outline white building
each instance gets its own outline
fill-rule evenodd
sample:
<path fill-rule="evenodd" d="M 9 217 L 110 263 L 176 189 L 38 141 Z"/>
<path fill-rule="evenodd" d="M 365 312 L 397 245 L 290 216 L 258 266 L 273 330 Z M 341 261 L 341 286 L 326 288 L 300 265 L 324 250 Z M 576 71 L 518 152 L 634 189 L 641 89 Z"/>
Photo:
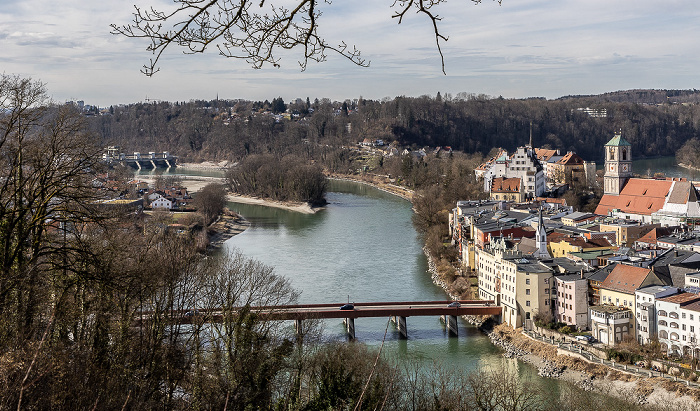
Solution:
<path fill-rule="evenodd" d="M 658 330 L 658 338 L 662 348 L 670 355 L 679 355 L 691 356 L 700 352 L 697 338 L 700 333 L 700 295 L 692 293 L 684 292 L 679 294 L 657 299 L 655 305 L 657 314 Z"/>
<path fill-rule="evenodd" d="M 615 345 L 620 343 L 626 337 L 630 335 L 630 322 L 634 321 L 631 309 L 612 305 L 600 305 L 591 307 L 590 306 L 591 328 L 593 336 L 602 343 L 608 345 Z"/>
<path fill-rule="evenodd" d="M 152 209 L 162 209 L 171 210 L 173 207 L 173 201 L 161 196 L 159 196 L 159 197 L 152 201 L 151 205 Z"/>
<path fill-rule="evenodd" d="M 657 323 L 657 317 L 655 305 L 656 299 L 670 296 L 678 293 L 678 288 L 670 286 L 665 286 L 654 285 L 642 288 L 635 291 L 636 318 L 636 338 L 639 344 L 643 345 L 649 343 L 651 339 L 655 338 L 658 334 Z"/>
<path fill-rule="evenodd" d="M 493 179 L 498 178 L 519 178 L 523 187 L 523 191 L 528 198 L 535 198 L 541 196 L 546 190 L 546 178 L 543 167 L 536 155 L 534 150 L 530 146 L 520 147 L 509 157 L 508 153 L 504 150 L 495 158 L 474 170 L 478 178 L 483 178 L 484 182 L 484 192 L 490 192 Z"/>

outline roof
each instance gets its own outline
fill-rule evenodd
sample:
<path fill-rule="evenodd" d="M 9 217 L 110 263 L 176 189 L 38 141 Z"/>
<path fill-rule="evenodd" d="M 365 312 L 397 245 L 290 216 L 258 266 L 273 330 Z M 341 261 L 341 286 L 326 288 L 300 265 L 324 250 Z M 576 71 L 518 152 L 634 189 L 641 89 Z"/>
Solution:
<path fill-rule="evenodd" d="M 590 213 L 577 211 L 561 217 L 561 219 L 567 219 L 575 221 L 578 221 L 591 218 L 596 216 L 597 215 Z"/>
<path fill-rule="evenodd" d="M 695 188 L 691 182 L 685 181 L 677 181 L 673 186 L 672 190 L 668 197 L 668 203 L 677 204 L 686 204 L 689 202 L 698 202 L 698 196 Z"/>
<path fill-rule="evenodd" d="M 657 244 L 657 238 L 671 234 L 674 230 L 674 227 L 659 227 L 651 230 L 636 241 L 642 243 L 653 244 Z"/>
<path fill-rule="evenodd" d="M 602 197 L 595 211 L 595 214 L 602 215 L 606 215 L 613 209 L 618 209 L 624 213 L 643 215 L 650 215 L 662 208 L 673 183 L 671 180 L 658 180 L 652 179 L 630 178 L 618 196 L 606 194 Z"/>
<path fill-rule="evenodd" d="M 514 193 L 516 192 L 520 192 L 521 178 L 507 178 L 499 177 L 499 178 L 493 178 L 491 190 L 493 192 L 510 192 Z"/>
<path fill-rule="evenodd" d="M 607 146 L 631 146 L 631 145 L 625 138 L 620 135 L 622 134 L 615 134 L 613 138 L 604 145 Z"/>
<path fill-rule="evenodd" d="M 618 264 L 601 284 L 601 288 L 609 290 L 632 294 L 641 286 L 651 272 L 651 269 L 647 268 L 638 267 L 622 264 Z"/>
<path fill-rule="evenodd" d="M 620 264 L 617 263 L 613 263 L 611 264 L 601 268 L 593 273 L 589 278 L 589 280 L 593 281 L 597 281 L 602 283 L 608 276 L 613 269 L 618 265 Z"/>
<path fill-rule="evenodd" d="M 682 305 L 686 305 L 693 302 L 700 301 L 700 295 L 693 293 L 685 292 L 657 299 L 659 301 L 667 302 Z"/>
<path fill-rule="evenodd" d="M 564 237 L 560 238 L 556 241 L 550 239 L 550 242 L 565 242 L 573 246 L 581 248 L 581 251 L 592 248 L 612 247 L 611 243 L 605 237 L 588 239 L 584 237 L 574 236 L 576 237 Z"/>
<path fill-rule="evenodd" d="M 584 160 L 579 156 L 573 152 L 569 152 L 556 162 L 556 164 L 571 166 L 572 165 L 580 165 L 584 163 Z"/>
<path fill-rule="evenodd" d="M 613 305 L 600 305 L 596 306 L 593 306 L 589 308 L 594 311 L 606 313 L 611 314 L 624 311 L 631 311 L 630 308 L 625 308 Z"/>
<path fill-rule="evenodd" d="M 691 310 L 693 311 L 700 312 L 700 301 L 696 301 L 694 302 L 693 302 L 684 306 L 683 308 L 687 310 Z"/>
<path fill-rule="evenodd" d="M 557 150 L 553 149 L 535 148 L 534 150 L 538 159 L 541 161 L 547 161 L 553 156 L 557 155 Z"/>

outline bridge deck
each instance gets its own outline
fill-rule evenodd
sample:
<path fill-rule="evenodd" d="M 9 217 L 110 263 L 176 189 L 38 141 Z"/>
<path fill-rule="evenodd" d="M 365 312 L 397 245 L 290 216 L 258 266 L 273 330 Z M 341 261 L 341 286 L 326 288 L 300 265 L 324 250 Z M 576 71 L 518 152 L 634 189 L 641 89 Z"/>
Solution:
<path fill-rule="evenodd" d="M 462 307 L 447 307 L 453 301 L 423 301 L 401 302 L 378 302 L 354 303 L 355 310 L 340 310 L 340 304 L 314 304 L 279 306 L 268 306 L 250 307 L 250 311 L 259 315 L 261 319 L 272 320 L 336 319 L 342 318 L 387 317 L 397 316 L 406 317 L 416 316 L 467 315 L 501 315 L 501 307 L 493 306 L 493 301 L 475 300 L 460 300 Z M 169 314 L 171 321 L 179 323 L 191 323 L 196 321 L 213 322 L 222 322 L 224 314 L 221 309 L 199 309 L 197 310 L 176 310 Z M 136 324 L 147 320 L 154 314 L 150 312 L 145 312 L 135 319 Z"/>

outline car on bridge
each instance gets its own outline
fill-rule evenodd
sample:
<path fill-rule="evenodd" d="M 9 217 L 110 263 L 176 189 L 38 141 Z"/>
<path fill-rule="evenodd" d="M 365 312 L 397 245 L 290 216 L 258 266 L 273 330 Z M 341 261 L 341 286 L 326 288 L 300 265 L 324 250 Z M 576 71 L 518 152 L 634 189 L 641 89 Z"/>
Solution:
<path fill-rule="evenodd" d="M 457 301 L 455 301 L 449 304 L 448 303 L 448 307 L 453 308 L 459 308 L 461 307 L 461 303 Z"/>
<path fill-rule="evenodd" d="M 353 310 L 355 309 L 354 304 L 353 304 L 347 303 L 349 304 L 345 304 L 340 307 L 340 310 Z"/>

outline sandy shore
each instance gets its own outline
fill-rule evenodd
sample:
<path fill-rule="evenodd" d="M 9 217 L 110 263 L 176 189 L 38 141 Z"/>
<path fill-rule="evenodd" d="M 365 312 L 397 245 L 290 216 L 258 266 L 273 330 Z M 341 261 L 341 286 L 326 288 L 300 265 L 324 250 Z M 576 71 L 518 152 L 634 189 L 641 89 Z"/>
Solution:
<path fill-rule="evenodd" d="M 218 162 L 207 161 L 199 163 L 179 163 L 177 166 L 181 168 L 197 170 L 224 170 L 230 167 L 231 163 L 225 160 Z"/>
<path fill-rule="evenodd" d="M 234 194 L 230 194 L 226 197 L 229 201 L 238 203 L 258 205 L 283 209 L 306 214 L 313 214 L 321 210 L 325 209 L 325 207 L 312 207 L 307 203 L 292 203 L 278 202 L 255 197 L 243 196 Z"/>

